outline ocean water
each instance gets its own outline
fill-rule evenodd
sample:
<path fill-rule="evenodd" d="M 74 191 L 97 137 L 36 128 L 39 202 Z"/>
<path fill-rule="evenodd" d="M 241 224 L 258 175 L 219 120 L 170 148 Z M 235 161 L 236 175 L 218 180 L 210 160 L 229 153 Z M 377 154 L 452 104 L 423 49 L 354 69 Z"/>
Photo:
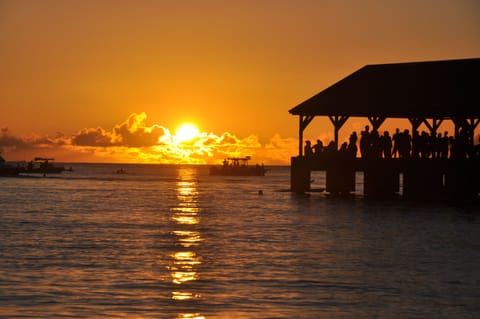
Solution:
<path fill-rule="evenodd" d="M 338 318 L 480 318 L 480 216 L 477 207 L 459 207 L 438 203 L 372 202 L 357 198 L 328 198 L 320 193 L 302 197 L 281 190 L 289 189 L 289 167 L 272 167 L 265 177 L 233 177 L 209 176 L 207 167 L 197 166 L 72 164 L 74 171 L 45 177 L 0 178 L 0 318 Z M 127 174 L 114 174 L 121 167 Z M 322 185 L 322 175 L 313 182 Z"/>

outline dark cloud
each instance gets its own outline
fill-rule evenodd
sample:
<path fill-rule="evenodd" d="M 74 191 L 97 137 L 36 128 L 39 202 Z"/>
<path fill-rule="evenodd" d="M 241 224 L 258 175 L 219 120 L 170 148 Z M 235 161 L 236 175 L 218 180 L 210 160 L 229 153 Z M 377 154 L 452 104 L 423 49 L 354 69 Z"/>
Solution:
<path fill-rule="evenodd" d="M 127 122 L 121 125 L 114 128 L 114 132 L 115 136 L 119 139 L 119 143 L 123 146 L 132 147 L 149 147 L 161 144 L 159 141 L 161 137 L 165 136 L 166 131 L 163 127 L 156 125 L 149 127 L 136 127 L 133 129 Z"/>
<path fill-rule="evenodd" d="M 116 145 L 112 141 L 112 137 L 110 133 L 107 132 L 101 128 L 91 129 L 85 128 L 87 129 L 82 129 L 79 133 L 73 136 L 71 141 L 72 145 L 85 146 L 94 146 L 107 147 Z"/>
<path fill-rule="evenodd" d="M 15 148 L 13 149 L 21 148 L 25 148 L 29 145 L 24 139 L 11 135 L 8 128 L 2 128 L 0 134 L 0 148 Z"/>

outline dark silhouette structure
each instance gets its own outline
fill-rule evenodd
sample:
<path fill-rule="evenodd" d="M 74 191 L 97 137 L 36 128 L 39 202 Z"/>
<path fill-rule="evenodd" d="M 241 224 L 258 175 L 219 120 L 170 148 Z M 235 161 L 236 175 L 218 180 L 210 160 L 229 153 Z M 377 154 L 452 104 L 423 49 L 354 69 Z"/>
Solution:
<path fill-rule="evenodd" d="M 299 116 L 299 156 L 291 158 L 291 191 L 302 193 L 310 190 L 310 171 L 322 170 L 327 172 L 327 192 L 335 194 L 346 194 L 354 191 L 356 171 L 364 172 L 364 195 L 376 198 L 395 197 L 399 188 L 399 178 L 403 176 L 403 197 L 424 199 L 448 197 L 458 199 L 477 198 L 480 190 L 480 158 L 466 151 L 457 156 L 450 157 L 436 156 L 429 158 L 402 156 L 397 157 L 395 147 L 393 144 L 393 158 L 344 156 L 343 151 L 321 157 L 306 156 L 303 151 L 303 132 L 316 116 L 327 116 L 332 122 L 334 129 L 334 148 L 338 150 L 338 132 L 350 117 L 367 117 L 371 125 L 368 129 L 373 133 L 378 134 L 381 124 L 388 118 L 401 118 L 408 119 L 412 125 L 410 133 L 416 138 L 419 126 L 423 123 L 428 127 L 431 136 L 437 136 L 439 127 L 444 120 L 453 121 L 455 129 L 454 138 L 465 142 L 461 145 L 467 150 L 474 150 L 474 132 L 480 121 L 480 82 L 476 80 L 480 71 L 480 58 L 469 59 L 370 65 L 362 68 L 290 110 L 291 114 Z M 390 146 L 390 136 L 378 136 Z M 392 134 L 394 144 L 398 135 Z M 360 151 L 362 151 L 362 137 L 360 137 Z"/>

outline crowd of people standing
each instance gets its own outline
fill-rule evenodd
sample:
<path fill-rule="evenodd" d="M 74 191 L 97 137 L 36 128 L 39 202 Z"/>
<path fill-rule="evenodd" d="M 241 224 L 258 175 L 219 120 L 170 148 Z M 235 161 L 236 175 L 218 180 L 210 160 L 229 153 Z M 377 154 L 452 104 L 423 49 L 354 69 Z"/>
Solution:
<path fill-rule="evenodd" d="M 359 145 L 360 155 L 363 158 L 424 158 L 444 159 L 451 158 L 480 158 L 480 144 L 477 144 L 474 148 L 471 136 L 465 129 L 460 130 L 455 138 L 448 135 L 448 132 L 440 133 L 431 133 L 414 131 L 412 135 L 408 129 L 401 131 L 398 127 L 392 136 L 387 130 L 381 134 L 376 130 L 370 130 L 368 124 L 361 133 L 359 139 L 355 131 L 350 136 L 348 142 L 344 142 L 338 150 L 333 140 L 325 147 L 319 138 L 313 146 L 311 141 L 307 140 L 304 147 L 304 156 L 308 157 L 339 152 L 354 158 L 357 157 L 358 150 L 357 145 L 357 140 Z"/>

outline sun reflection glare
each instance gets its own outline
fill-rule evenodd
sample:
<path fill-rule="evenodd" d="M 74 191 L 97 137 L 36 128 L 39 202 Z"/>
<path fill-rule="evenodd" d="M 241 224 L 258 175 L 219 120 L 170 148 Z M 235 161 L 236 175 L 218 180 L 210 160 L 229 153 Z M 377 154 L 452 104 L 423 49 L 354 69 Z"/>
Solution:
<path fill-rule="evenodd" d="M 199 232 L 195 231 L 181 230 L 176 230 L 178 231 L 173 231 L 173 235 L 174 233 L 178 238 L 179 243 L 184 247 L 188 248 L 189 247 L 194 246 L 198 246 L 202 239 Z"/>
<path fill-rule="evenodd" d="M 199 135 L 199 130 L 192 124 L 182 124 L 177 130 L 175 136 L 176 140 L 180 142 L 187 141 L 191 140 Z"/>
<path fill-rule="evenodd" d="M 201 257 L 191 248 L 199 246 L 202 240 L 201 235 L 196 225 L 200 223 L 200 216 L 201 210 L 198 206 L 198 193 L 195 169 L 182 167 L 178 171 L 178 179 L 176 186 L 177 205 L 171 209 L 171 220 L 175 222 L 177 228 L 172 231 L 177 243 L 188 250 L 175 251 L 170 254 L 171 262 L 169 268 L 172 282 L 182 288 L 182 291 L 172 291 L 171 299 L 184 302 L 202 297 L 197 293 L 189 291 L 189 287 L 188 282 L 194 281 L 199 279 L 198 267 L 202 262 Z M 197 313 L 186 313 L 184 314 L 179 314 L 177 318 L 188 319 L 205 319 L 205 317 Z M 176 135 L 180 135 L 178 131 Z"/>
<path fill-rule="evenodd" d="M 196 314 L 190 313 L 186 313 L 188 314 L 178 314 L 180 315 L 176 318 L 179 319 L 205 319 L 207 318 L 197 313 Z"/>
<path fill-rule="evenodd" d="M 198 279 L 198 275 L 194 268 L 197 265 L 201 264 L 201 260 L 196 254 L 195 252 L 188 251 L 186 252 L 177 252 L 171 255 L 174 261 L 173 264 L 170 268 L 171 272 L 172 282 L 176 284 L 182 284 L 182 283 Z"/>
<path fill-rule="evenodd" d="M 179 292 L 176 291 L 172 292 L 172 299 L 177 300 L 187 300 L 191 299 L 200 298 L 200 295 L 198 294 L 194 294 L 190 292 Z"/>
<path fill-rule="evenodd" d="M 172 218 L 173 220 L 179 224 L 184 224 L 191 225 L 198 224 L 199 221 L 197 217 L 193 216 L 178 215 L 174 215 Z"/>
<path fill-rule="evenodd" d="M 172 275 L 172 282 L 176 284 L 181 284 L 190 281 L 197 280 L 198 278 L 197 273 L 195 272 L 188 272 L 182 271 L 178 271 L 176 272 L 172 272 L 171 277 Z"/>

